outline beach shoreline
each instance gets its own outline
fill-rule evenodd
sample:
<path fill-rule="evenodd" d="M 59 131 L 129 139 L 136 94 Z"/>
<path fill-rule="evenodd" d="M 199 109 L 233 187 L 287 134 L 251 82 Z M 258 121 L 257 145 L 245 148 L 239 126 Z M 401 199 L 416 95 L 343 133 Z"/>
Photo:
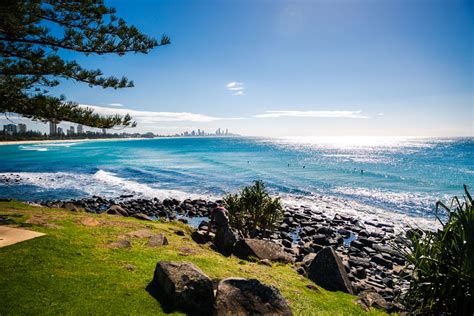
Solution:
<path fill-rule="evenodd" d="M 85 138 L 83 139 L 75 139 L 53 140 L 32 140 L 10 141 L 2 141 L 0 142 L 0 146 L 13 145 L 25 145 L 38 144 L 61 143 L 67 143 L 88 142 L 99 141 L 103 142 L 118 141 L 130 141 L 135 140 L 156 139 L 154 138 L 103 138 L 95 139 Z"/>

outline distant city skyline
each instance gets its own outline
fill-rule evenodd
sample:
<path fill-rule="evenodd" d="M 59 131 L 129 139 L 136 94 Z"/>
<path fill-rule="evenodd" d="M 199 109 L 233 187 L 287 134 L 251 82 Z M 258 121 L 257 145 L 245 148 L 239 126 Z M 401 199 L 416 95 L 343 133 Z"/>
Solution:
<path fill-rule="evenodd" d="M 134 81 L 135 88 L 112 90 L 91 87 L 68 80 L 50 91 L 56 95 L 64 94 L 68 99 L 91 107 L 103 114 L 130 113 L 139 125 L 136 129 L 127 129 L 126 132 L 173 134 L 188 130 L 204 129 L 210 131 L 224 125 L 235 133 L 254 136 L 324 136 L 335 135 L 404 136 L 474 136 L 474 56 L 473 49 L 474 27 L 474 2 L 466 0 L 444 1 L 279 1 L 169 2 L 138 0 L 131 7 L 128 2 L 106 1 L 107 5 L 116 7 L 118 16 L 135 25 L 143 32 L 158 38 L 164 33 L 170 36 L 172 44 L 152 51 L 148 55 L 133 54 L 125 56 L 85 56 L 68 53 L 67 58 L 75 59 L 86 68 L 99 68 L 107 75 L 126 76 Z M 61 122 L 60 127 L 66 130 L 69 124 Z"/>

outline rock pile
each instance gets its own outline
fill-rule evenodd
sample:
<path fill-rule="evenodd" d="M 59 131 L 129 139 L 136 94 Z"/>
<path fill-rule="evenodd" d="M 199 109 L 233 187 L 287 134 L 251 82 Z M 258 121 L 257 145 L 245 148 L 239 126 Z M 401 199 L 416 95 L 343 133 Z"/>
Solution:
<path fill-rule="evenodd" d="M 191 315 L 285 315 L 293 315 L 286 301 L 275 287 L 265 285 L 255 279 L 228 278 L 218 282 L 215 296 L 212 280 L 196 266 L 188 262 L 162 262 L 157 263 L 152 284 L 157 290 L 158 299 L 171 303 L 173 309 L 179 309 Z"/>
<path fill-rule="evenodd" d="M 48 207 L 57 208 L 64 208 L 74 210 L 84 209 L 88 212 L 99 214 L 106 212 L 110 214 L 134 217 L 142 219 L 146 219 L 163 218 L 171 220 L 177 219 L 180 215 L 189 217 L 200 216 L 204 217 L 208 216 L 212 208 L 212 202 L 198 199 L 193 200 L 189 199 L 182 201 L 175 199 L 168 199 L 160 200 L 156 198 L 152 199 L 135 199 L 131 196 L 127 195 L 123 195 L 117 199 L 107 199 L 97 196 L 82 199 L 65 201 L 49 201 L 42 204 Z"/>
<path fill-rule="evenodd" d="M 258 259 L 265 259 L 288 262 L 295 262 L 295 267 L 300 274 L 311 277 L 315 265 L 310 266 L 317 253 L 329 246 L 341 262 L 336 265 L 340 272 L 342 266 L 354 294 L 366 293 L 370 291 L 378 294 L 389 303 L 394 301 L 395 297 L 407 289 L 411 278 L 411 267 L 406 267 L 404 258 L 396 251 L 395 246 L 404 242 L 405 236 L 397 235 L 394 225 L 374 220 L 370 221 L 341 214 L 329 216 L 323 211 L 301 206 L 299 207 L 286 207 L 283 219 L 275 232 L 268 236 L 257 234 L 256 241 L 240 240 L 228 232 L 219 232 L 214 239 L 214 234 L 207 235 L 207 222 L 203 220 L 197 231 L 190 236 L 198 243 L 205 243 L 213 240 L 219 251 L 229 254 L 233 253 L 243 258 L 254 257 Z M 185 222 L 194 217 L 208 217 L 212 209 L 212 201 L 199 200 L 153 199 L 136 199 L 131 196 L 122 196 L 117 199 L 106 199 L 95 196 L 91 198 L 66 201 L 51 201 L 42 204 L 50 207 L 65 208 L 75 211 L 82 209 L 94 213 L 106 213 L 149 220 L 158 218 L 169 220 L 179 219 Z M 407 233 L 423 233 L 419 231 L 409 231 Z M 267 246 L 274 250 L 263 251 Z"/>

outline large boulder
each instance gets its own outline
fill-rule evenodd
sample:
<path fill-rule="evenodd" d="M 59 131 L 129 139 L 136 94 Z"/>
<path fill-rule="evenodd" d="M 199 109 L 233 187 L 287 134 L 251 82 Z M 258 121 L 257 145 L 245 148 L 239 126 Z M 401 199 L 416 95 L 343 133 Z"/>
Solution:
<path fill-rule="evenodd" d="M 341 260 L 332 247 L 326 247 L 319 251 L 311 263 L 308 268 L 308 277 L 317 284 L 328 290 L 335 291 L 340 291 L 353 294 L 353 288 Z"/>
<path fill-rule="evenodd" d="M 274 287 L 265 285 L 254 279 L 232 278 L 228 278 L 219 282 L 216 295 L 215 304 L 215 310 L 214 315 L 220 316 L 223 315 L 293 315 L 287 303 L 278 290 Z"/>
<path fill-rule="evenodd" d="M 147 244 L 148 247 L 150 247 L 154 248 L 164 246 L 169 244 L 167 238 L 162 234 L 156 234 L 152 236 L 151 236 L 148 241 Z"/>
<path fill-rule="evenodd" d="M 252 239 L 246 238 L 248 239 L 242 239 L 237 242 L 234 248 L 234 254 L 240 258 L 244 259 L 248 259 L 252 257 L 259 259 L 267 259 L 271 261 L 276 261 L 288 263 L 294 261 L 288 254 L 284 252 L 281 246 L 271 241 L 266 240 Z"/>
<path fill-rule="evenodd" d="M 213 237 L 215 236 L 214 233 L 205 231 L 203 230 L 197 230 L 192 232 L 191 237 L 196 243 L 200 244 L 204 244 L 208 242 L 212 241 Z"/>
<path fill-rule="evenodd" d="M 227 256 L 233 253 L 235 243 L 236 244 L 237 241 L 237 236 L 231 228 L 227 226 L 223 227 L 221 227 L 217 228 L 215 235 L 214 242 L 213 242 L 218 251 L 223 254 Z"/>
<path fill-rule="evenodd" d="M 168 262 L 162 261 L 157 263 L 155 270 L 153 282 L 158 291 L 157 295 L 162 296 L 164 302 L 171 304 L 175 308 L 193 315 L 208 315 L 212 313 L 214 300 L 213 284 L 209 277 L 193 264 L 188 262 Z"/>
<path fill-rule="evenodd" d="M 117 215 L 127 216 L 129 215 L 127 211 L 122 207 L 119 205 L 115 204 L 111 206 L 107 209 L 106 213 L 108 214 Z"/>

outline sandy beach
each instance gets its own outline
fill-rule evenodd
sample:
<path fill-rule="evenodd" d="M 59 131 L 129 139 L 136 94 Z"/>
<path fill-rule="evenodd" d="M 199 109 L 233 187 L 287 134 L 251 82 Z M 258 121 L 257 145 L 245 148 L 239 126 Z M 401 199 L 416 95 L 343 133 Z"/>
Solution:
<path fill-rule="evenodd" d="M 101 141 L 128 141 L 135 140 L 154 139 L 152 138 L 104 138 L 102 139 L 78 139 L 56 140 L 36 140 L 14 141 L 4 141 L 0 142 L 0 146 L 5 145 L 14 145 L 35 144 L 58 143 L 75 143 L 80 142 Z"/>

